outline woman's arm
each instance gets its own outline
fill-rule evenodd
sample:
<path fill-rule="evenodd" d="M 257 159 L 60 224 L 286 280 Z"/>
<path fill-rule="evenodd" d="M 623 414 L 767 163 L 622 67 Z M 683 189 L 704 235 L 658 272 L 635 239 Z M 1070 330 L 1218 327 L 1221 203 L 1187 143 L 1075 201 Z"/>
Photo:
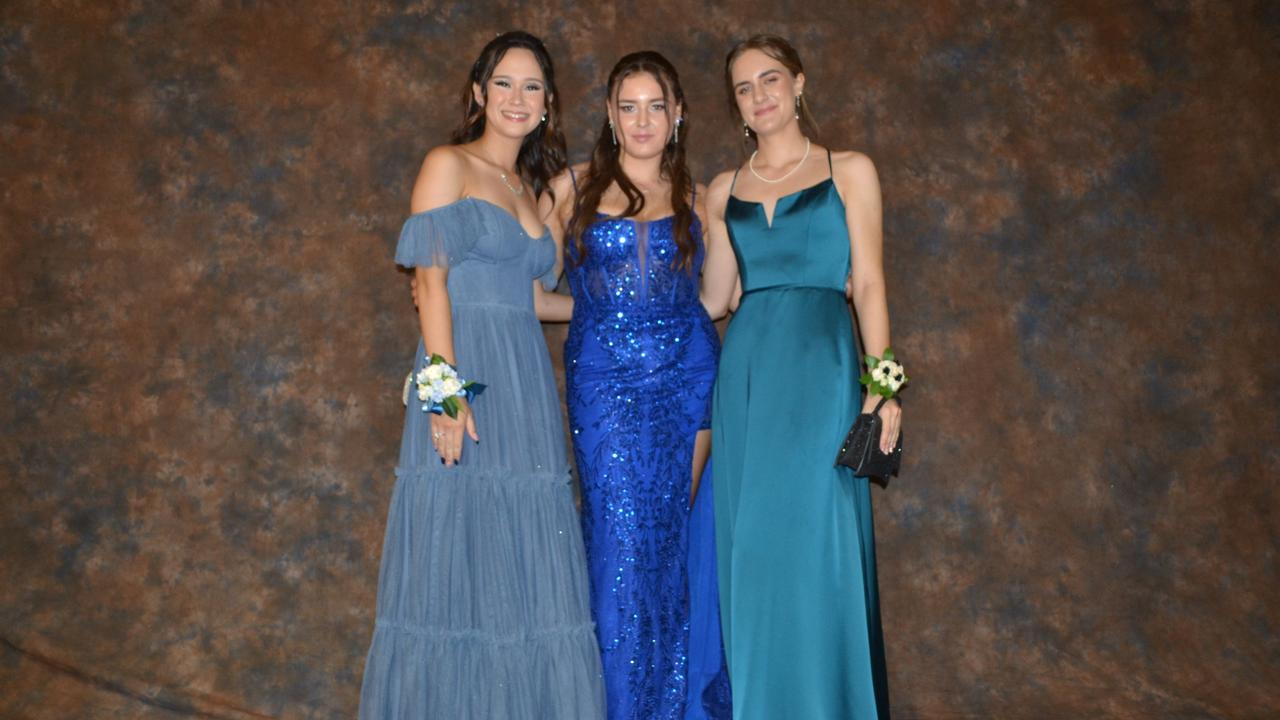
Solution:
<path fill-rule="evenodd" d="M 540 322 L 569 322 L 572 318 L 574 303 L 572 296 L 552 291 L 545 290 L 540 280 L 535 280 L 533 285 L 535 314 Z"/>
<path fill-rule="evenodd" d="M 428 357 L 437 353 L 452 365 L 457 366 L 452 330 L 451 305 L 447 284 L 448 267 L 415 267 L 416 288 L 415 293 L 420 329 Z M 460 199 L 464 195 L 466 163 L 452 147 L 440 146 L 428 153 L 415 183 L 411 199 L 411 211 L 415 214 L 447 205 Z M 472 414 L 466 401 L 460 398 L 460 409 L 456 419 L 433 414 L 430 420 L 433 444 L 445 464 L 455 464 L 461 456 L 463 429 L 475 440 L 479 440 Z"/>
<path fill-rule="evenodd" d="M 703 268 L 700 297 L 707 312 L 714 321 L 725 316 L 731 307 L 735 307 L 741 293 L 736 259 L 730 242 L 724 216 L 729 196 L 733 172 L 724 172 L 717 176 L 705 194 L 704 237 L 706 256 Z"/>
<path fill-rule="evenodd" d="M 856 311 L 864 352 L 879 357 L 890 345 L 890 327 L 883 264 L 882 202 L 878 177 L 874 164 L 866 155 L 855 152 L 836 153 L 834 179 L 845 203 L 852 264 L 851 295 Z M 900 429 L 901 415 L 899 404 L 891 399 L 880 412 L 885 424 L 881 437 L 881 449 L 888 452 L 894 447 Z M 870 411 L 880 399 L 869 393 L 864 403 L 864 411 Z"/>
<path fill-rule="evenodd" d="M 564 247 L 564 234 L 575 199 L 574 184 L 570 172 L 566 170 L 550 182 L 552 192 L 543 194 L 539 201 L 539 211 L 551 232 L 555 247 L 556 258 L 553 270 L 554 276 L 558 279 L 563 271 Z M 573 297 L 546 290 L 539 279 L 533 282 L 533 293 L 535 313 L 539 320 L 545 322 L 567 322 L 571 320 L 573 309 Z"/>

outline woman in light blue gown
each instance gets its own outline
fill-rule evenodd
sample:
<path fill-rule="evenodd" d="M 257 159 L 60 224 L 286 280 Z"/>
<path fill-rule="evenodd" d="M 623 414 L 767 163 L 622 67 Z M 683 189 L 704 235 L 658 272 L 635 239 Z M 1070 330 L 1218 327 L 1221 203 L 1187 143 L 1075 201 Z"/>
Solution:
<path fill-rule="evenodd" d="M 598 720 L 604 713 L 600 662 L 590 614 L 584 552 L 571 490 L 559 403 L 538 314 L 563 317 L 568 299 L 543 293 L 540 281 L 552 287 L 560 269 L 558 244 L 542 222 L 536 203 L 565 162 L 552 66 L 542 42 L 527 33 L 511 32 L 490 41 L 473 66 L 464 97 L 465 119 L 450 145 L 434 148 L 425 159 L 396 251 L 396 264 L 414 268 L 420 330 L 413 370 L 422 369 L 427 354 L 439 354 L 466 378 L 488 386 L 471 404 L 463 400 L 457 418 L 424 412 L 416 397 L 410 397 L 383 548 L 375 629 L 365 668 L 359 717 L 369 719 L 529 720 L 535 718 Z"/>
<path fill-rule="evenodd" d="M 815 130 L 803 100 L 805 79 L 798 55 L 788 42 L 775 36 L 756 36 L 734 47 L 726 62 L 726 82 L 734 112 L 757 149 L 743 167 L 717 177 L 709 190 L 708 257 L 704 290 L 714 315 L 740 296 L 724 340 L 713 403 L 716 520 L 724 639 L 738 720 L 812 719 L 817 720 L 885 720 L 890 715 L 880 617 L 869 482 L 833 462 L 840 444 L 860 408 L 869 411 L 877 399 L 860 396 L 860 356 L 846 299 L 846 281 L 857 311 L 858 327 L 867 352 L 878 355 L 889 346 L 889 323 L 883 274 L 880 193 L 875 168 L 865 154 L 831 151 L 812 143 Z M 900 409 L 894 399 L 880 412 L 885 421 L 880 447 L 892 449 L 899 431 Z"/>

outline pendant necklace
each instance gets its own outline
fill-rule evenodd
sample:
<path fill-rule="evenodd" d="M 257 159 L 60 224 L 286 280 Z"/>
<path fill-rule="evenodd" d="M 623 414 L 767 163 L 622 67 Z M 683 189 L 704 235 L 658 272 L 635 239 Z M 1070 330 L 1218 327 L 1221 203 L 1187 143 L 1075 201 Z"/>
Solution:
<path fill-rule="evenodd" d="M 514 186 L 509 182 L 507 174 L 504 172 L 500 171 L 500 177 L 505 186 L 514 194 L 518 196 L 522 195 L 524 191 L 523 183 L 521 180 L 519 185 Z"/>

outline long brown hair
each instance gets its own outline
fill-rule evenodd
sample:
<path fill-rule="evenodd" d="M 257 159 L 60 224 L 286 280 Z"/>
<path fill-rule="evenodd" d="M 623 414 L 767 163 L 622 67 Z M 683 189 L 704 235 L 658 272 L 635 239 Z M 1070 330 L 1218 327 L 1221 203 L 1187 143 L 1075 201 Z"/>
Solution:
<path fill-rule="evenodd" d="M 478 85 L 487 103 L 487 84 L 497 65 L 510 49 L 519 48 L 529 50 L 535 58 L 543 75 L 547 120 L 524 138 L 517 159 L 517 169 L 523 179 L 530 184 L 535 198 L 550 190 L 550 180 L 566 168 L 566 142 L 559 124 L 560 113 L 559 96 L 555 84 L 552 60 L 542 41 L 538 37 L 523 31 L 510 31 L 497 36 L 485 46 L 473 64 L 462 92 L 463 120 L 451 135 L 450 142 L 456 145 L 474 141 L 481 137 L 486 125 L 484 106 L 475 100 L 473 85 Z"/>
<path fill-rule="evenodd" d="M 734 45 L 726 57 L 724 69 L 724 78 L 731 118 L 736 118 L 745 125 L 736 101 L 732 76 L 732 65 L 742 54 L 749 50 L 758 50 L 783 65 L 794 77 L 805 72 L 797 50 L 784 38 L 770 34 L 756 34 Z M 818 126 L 802 93 L 799 97 L 798 110 L 801 131 L 812 140 L 817 140 L 819 132 Z M 744 131 L 743 143 L 745 148 L 748 140 L 756 140 L 755 133 L 748 128 Z"/>
<path fill-rule="evenodd" d="M 635 74 L 646 73 L 652 76 L 662 88 L 668 120 L 673 124 L 679 119 L 678 132 L 663 148 L 660 174 L 671 182 L 671 204 L 674 215 L 674 235 L 677 247 L 675 267 L 691 271 L 697 247 L 691 233 L 694 214 L 691 205 L 693 185 L 685 157 L 688 132 L 688 107 L 674 66 L 658 52 L 642 51 L 623 56 L 613 68 L 608 78 L 607 91 L 610 102 L 616 105 L 622 81 Z M 616 143 L 607 115 L 594 147 L 589 167 L 581 182 L 568 228 L 568 235 L 573 244 L 569 260 L 575 265 L 582 263 L 588 251 L 583 239 L 584 232 L 594 220 L 602 197 L 612 183 L 616 183 L 627 199 L 627 206 L 618 217 L 632 217 L 641 213 L 645 205 L 644 195 L 624 173 L 620 161 L 621 149 Z M 672 117 L 677 105 L 684 111 L 680 118 Z"/>

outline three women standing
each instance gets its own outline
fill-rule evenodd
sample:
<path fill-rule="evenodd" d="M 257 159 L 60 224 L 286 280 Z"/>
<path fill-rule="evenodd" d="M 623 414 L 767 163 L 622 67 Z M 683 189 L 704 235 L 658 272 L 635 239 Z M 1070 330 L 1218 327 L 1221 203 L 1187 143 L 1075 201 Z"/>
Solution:
<path fill-rule="evenodd" d="M 863 154 L 816 149 L 802 131 L 804 74 L 795 50 L 781 38 L 759 35 L 732 50 L 725 77 L 746 136 L 758 144 L 744 175 L 726 172 L 704 193 L 690 181 L 679 139 L 684 108 L 674 68 L 652 52 L 625 57 L 609 78 L 609 119 L 580 185 L 573 175 L 548 183 L 565 164 L 551 65 L 540 42 L 524 33 L 506 33 L 489 44 L 471 71 L 467 120 L 450 146 L 434 149 L 424 164 L 397 252 L 398 264 L 415 267 L 421 330 L 416 371 L 430 351 L 489 386 L 474 416 L 465 400 L 456 420 L 409 407 L 380 576 L 377 625 L 362 692 L 361 717 L 593 718 L 603 716 L 601 653 L 610 718 L 694 718 L 727 710 L 719 664 L 695 659 L 720 638 L 697 630 L 705 566 L 686 553 L 707 548 L 686 508 L 709 510 L 710 492 L 694 502 L 706 448 L 707 398 L 716 364 L 716 336 L 697 301 L 697 271 L 703 264 L 702 302 L 717 316 L 736 303 L 715 383 L 712 424 L 717 467 L 714 491 L 721 609 L 737 718 L 887 718 L 888 707 L 867 483 L 832 465 L 835 450 L 857 411 L 859 354 L 844 296 L 850 284 L 865 348 L 883 350 L 890 341 L 881 261 L 880 198 L 874 167 Z M 598 649 L 591 632 L 582 544 L 569 495 L 553 383 L 537 319 L 568 318 L 568 298 L 543 294 L 558 275 L 557 236 L 536 226 L 552 211 L 568 224 L 570 282 L 576 301 L 566 354 L 571 422 L 582 483 Z M 881 444 L 893 447 L 901 412 L 890 402 Z"/>

